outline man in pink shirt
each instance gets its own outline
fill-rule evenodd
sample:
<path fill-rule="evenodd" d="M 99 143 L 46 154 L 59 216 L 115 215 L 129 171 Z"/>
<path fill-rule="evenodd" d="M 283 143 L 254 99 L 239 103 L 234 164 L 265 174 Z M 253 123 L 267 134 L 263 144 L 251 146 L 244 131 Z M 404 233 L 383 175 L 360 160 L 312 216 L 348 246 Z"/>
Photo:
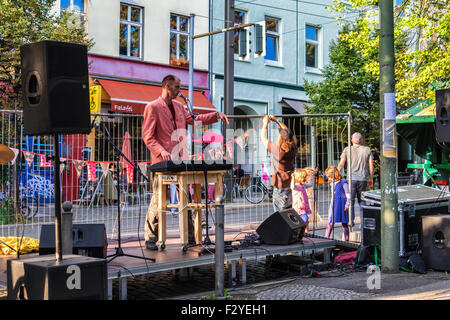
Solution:
<path fill-rule="evenodd" d="M 182 103 L 176 100 L 180 92 L 180 79 L 172 75 L 167 75 L 162 82 L 162 93 L 160 97 L 147 105 L 144 112 L 144 118 L 142 126 L 142 137 L 151 154 L 151 163 L 154 164 L 161 161 L 178 160 L 180 156 L 183 160 L 188 159 L 186 138 L 188 138 L 186 127 L 187 124 L 194 125 L 194 119 Z M 145 228 L 145 232 L 146 248 L 152 250 L 157 250 L 156 242 L 158 237 L 158 209 L 157 197 L 153 195 L 147 214 Z M 213 112 L 195 116 L 195 121 L 201 122 L 201 126 L 216 123 L 219 119 L 229 124 L 228 117 L 224 114 L 220 112 Z M 188 220 L 189 222 L 189 235 L 190 241 L 193 234 L 193 227 L 191 215 Z M 157 180 L 152 177 L 153 185 L 153 190 L 157 190 Z"/>

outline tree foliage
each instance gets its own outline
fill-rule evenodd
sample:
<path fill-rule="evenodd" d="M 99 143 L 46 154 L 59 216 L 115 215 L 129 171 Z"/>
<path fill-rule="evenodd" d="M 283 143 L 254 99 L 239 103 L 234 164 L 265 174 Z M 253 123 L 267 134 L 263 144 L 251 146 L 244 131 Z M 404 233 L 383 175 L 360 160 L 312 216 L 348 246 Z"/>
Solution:
<path fill-rule="evenodd" d="M 403 110 L 423 100 L 427 99 L 431 101 L 435 100 L 435 90 L 439 88 L 449 86 L 450 70 L 450 55 L 449 51 L 450 29 L 450 0 L 403 0 L 401 5 L 395 6 L 394 11 L 395 65 L 396 97 L 399 110 Z M 343 39 L 347 40 L 352 48 L 358 51 L 366 61 L 363 68 L 379 79 L 379 59 L 376 54 L 379 46 L 379 28 L 377 0 L 334 0 L 332 8 L 340 19 L 357 14 L 356 23 L 359 27 L 343 35 Z"/>
<path fill-rule="evenodd" d="M 309 113 L 345 113 L 351 111 L 353 120 L 352 123 L 352 132 L 359 131 L 366 137 L 366 143 L 370 145 L 378 145 L 379 139 L 379 84 L 376 76 L 364 68 L 366 61 L 363 55 L 348 41 L 347 34 L 354 31 L 349 25 L 345 25 L 337 40 L 332 42 L 329 53 L 330 62 L 322 71 L 324 80 L 316 83 L 305 80 L 304 87 L 313 105 L 307 109 Z M 371 55 L 376 56 L 379 51 L 374 51 Z"/>
<path fill-rule="evenodd" d="M 36 42 L 44 40 L 52 40 L 85 44 L 90 48 L 94 43 L 87 38 L 83 23 L 76 23 L 80 18 L 70 13 L 65 13 L 62 15 L 58 15 L 53 12 L 55 0 L 0 0 L 0 102 L 3 109 L 20 109 L 22 95 L 21 78 L 20 48 L 23 44 Z"/>

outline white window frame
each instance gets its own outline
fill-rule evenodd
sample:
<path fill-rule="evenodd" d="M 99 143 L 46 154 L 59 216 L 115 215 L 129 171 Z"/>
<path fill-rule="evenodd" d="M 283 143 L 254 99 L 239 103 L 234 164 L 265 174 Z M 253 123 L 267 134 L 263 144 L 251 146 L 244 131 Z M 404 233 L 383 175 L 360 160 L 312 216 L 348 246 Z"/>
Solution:
<path fill-rule="evenodd" d="M 277 28 L 277 32 L 267 29 L 267 23 L 266 26 L 266 34 L 263 41 L 267 41 L 267 35 L 269 35 L 276 38 L 276 51 L 277 53 L 276 60 L 266 59 L 265 57 L 265 64 L 269 65 L 273 65 L 280 66 L 282 62 L 281 59 L 282 55 L 281 42 L 281 19 L 276 17 L 269 16 L 265 16 L 265 21 L 270 20 L 268 19 L 276 21 Z M 267 53 L 267 46 L 266 48 L 266 55 Z"/>
<path fill-rule="evenodd" d="M 307 71 L 316 72 L 320 72 L 321 62 L 321 52 L 320 54 L 321 43 L 320 39 L 321 33 L 321 27 L 316 25 L 310 24 L 306 24 L 305 27 L 305 68 Z M 307 44 L 310 44 L 315 46 L 316 56 L 316 66 L 312 67 L 311 66 L 307 66 Z M 306 33 L 307 28 L 312 28 L 316 30 L 316 36 L 317 40 L 308 39 Z"/>
<path fill-rule="evenodd" d="M 243 61 L 249 61 L 250 57 L 250 54 L 248 54 L 244 57 L 240 57 L 239 54 L 239 39 L 238 42 L 233 44 L 237 46 L 237 54 L 235 51 L 234 55 L 234 59 L 236 60 Z M 242 24 L 248 23 L 247 22 L 247 15 L 248 15 L 247 11 L 236 9 L 234 10 L 243 14 L 242 20 Z M 244 28 L 247 34 L 247 48 L 248 52 L 250 52 L 249 43 L 248 44 L 249 38 L 249 32 L 248 28 Z M 236 26 L 240 24 L 235 22 L 237 21 L 233 21 L 233 26 Z M 240 29 L 238 29 L 237 31 L 238 33 Z"/>
<path fill-rule="evenodd" d="M 190 17 L 179 14 L 174 13 L 170 13 L 170 20 L 171 22 L 173 16 L 175 16 L 177 21 L 177 26 L 176 30 L 172 29 L 170 25 L 169 29 L 170 27 L 169 42 L 169 63 L 170 65 L 171 55 L 171 51 L 170 43 L 171 35 L 174 34 L 176 35 L 176 59 L 179 60 L 180 58 L 180 35 L 183 35 L 187 37 L 187 59 L 188 63 L 190 63 L 191 57 L 189 56 L 190 52 L 190 47 L 189 49 L 190 44 L 189 40 L 191 24 Z M 186 18 L 187 20 L 187 31 L 184 31 L 180 30 L 180 17 L 182 18 Z"/>
<path fill-rule="evenodd" d="M 129 3 L 121 2 L 120 6 L 128 6 L 127 13 L 127 20 L 122 20 L 120 17 L 119 28 L 119 55 L 123 57 L 127 57 L 131 58 L 142 59 L 143 37 L 142 38 L 143 30 L 143 8 L 138 6 L 130 5 Z M 139 56 L 137 57 L 131 55 L 131 26 L 139 27 Z M 127 53 L 128 54 L 124 55 L 120 53 L 120 27 L 121 23 L 127 25 Z M 131 21 L 131 8 L 138 8 L 140 11 L 140 21 L 138 22 Z"/>

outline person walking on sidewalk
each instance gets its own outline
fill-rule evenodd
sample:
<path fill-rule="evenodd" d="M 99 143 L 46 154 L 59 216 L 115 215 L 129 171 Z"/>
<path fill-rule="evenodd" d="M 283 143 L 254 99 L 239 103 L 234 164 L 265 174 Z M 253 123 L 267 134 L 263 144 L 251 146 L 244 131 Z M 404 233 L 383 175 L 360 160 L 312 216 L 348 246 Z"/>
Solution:
<path fill-rule="evenodd" d="M 176 160 L 171 157 L 178 156 L 185 160 L 189 156 L 183 153 L 188 150 L 186 146 L 179 146 L 187 141 L 185 141 L 182 133 L 177 132 L 177 128 L 183 130 L 186 136 L 186 124 L 193 125 L 195 120 L 205 125 L 216 123 L 219 119 L 229 124 L 228 116 L 220 112 L 213 112 L 193 117 L 184 107 L 182 103 L 176 100 L 180 92 L 180 79 L 173 75 L 167 75 L 162 81 L 162 92 L 160 97 L 145 106 L 142 128 L 142 137 L 145 144 L 150 151 L 152 165 L 161 161 Z M 158 197 L 153 195 L 147 212 L 144 235 L 146 242 L 146 248 L 150 250 L 158 250 L 156 244 L 158 236 Z M 188 217 L 189 225 L 189 242 L 193 242 L 193 226 L 192 217 Z M 153 191 L 158 190 L 158 183 L 152 174 L 151 176 Z M 174 150 L 179 150 L 179 154 L 172 155 Z"/>
<path fill-rule="evenodd" d="M 344 231 L 344 235 L 345 241 L 349 241 L 349 230 L 348 225 L 349 219 L 348 210 L 350 202 L 350 194 L 347 180 L 343 179 L 338 170 L 334 166 L 330 166 L 325 170 L 325 174 L 331 186 L 333 195 L 330 202 L 328 215 L 329 219 L 326 230 L 325 238 L 329 238 L 333 227 L 334 227 L 334 223 L 341 223 Z"/>
<path fill-rule="evenodd" d="M 352 135 L 351 158 L 351 201 L 350 224 L 353 228 L 355 217 L 355 207 L 354 209 L 355 199 L 358 199 L 358 203 L 361 207 L 363 203 L 361 196 L 361 193 L 369 189 L 373 186 L 374 168 L 373 156 L 369 147 L 362 145 L 363 137 L 360 133 L 357 132 Z M 348 165 L 349 153 L 350 149 L 347 147 L 342 151 L 341 159 L 337 167 L 340 173 L 346 162 Z"/>
<path fill-rule="evenodd" d="M 276 117 L 266 115 L 263 120 L 263 125 L 260 134 L 260 139 L 264 146 L 273 156 L 273 171 L 271 183 L 273 187 L 273 207 L 275 211 L 278 211 L 292 207 L 292 191 L 290 187 L 291 180 L 291 176 L 294 170 L 294 165 L 297 147 L 297 141 L 295 137 L 286 125 L 278 120 Z M 274 143 L 267 138 L 267 130 L 269 121 L 277 122 L 279 134 L 278 142 Z"/>

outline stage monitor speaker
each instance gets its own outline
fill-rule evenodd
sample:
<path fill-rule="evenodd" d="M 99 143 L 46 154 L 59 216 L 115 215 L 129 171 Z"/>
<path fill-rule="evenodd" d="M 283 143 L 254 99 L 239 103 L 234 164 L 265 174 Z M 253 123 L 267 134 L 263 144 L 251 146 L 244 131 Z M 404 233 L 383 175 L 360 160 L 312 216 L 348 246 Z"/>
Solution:
<path fill-rule="evenodd" d="M 78 255 L 100 258 L 106 258 L 107 242 L 106 229 L 104 224 L 73 224 L 73 248 L 72 253 Z M 43 255 L 54 254 L 56 250 L 55 247 L 55 224 L 46 224 L 41 226 L 41 229 L 39 245 L 39 255 Z"/>
<path fill-rule="evenodd" d="M 424 216 L 422 219 L 423 239 L 422 256 L 425 262 L 427 268 L 443 271 L 450 271 L 450 215 L 434 215 L 430 216 Z"/>
<path fill-rule="evenodd" d="M 79 44 L 46 40 L 20 46 L 23 99 L 23 114 L 24 134 L 29 135 L 64 134 L 73 134 L 82 133 L 87 134 L 91 131 L 87 47 Z"/>
<path fill-rule="evenodd" d="M 64 256 L 61 261 L 56 261 L 55 255 L 37 256 L 26 256 L 22 255 L 19 259 L 11 259 L 7 261 L 7 296 L 8 300 L 107 300 L 107 261 L 103 259 L 73 255 Z"/>
<path fill-rule="evenodd" d="M 435 90 L 436 104 L 436 116 L 435 120 L 436 130 L 436 138 L 438 142 L 443 143 L 450 143 L 450 88 Z"/>
<path fill-rule="evenodd" d="M 261 223 L 256 231 L 264 243 L 269 244 L 275 244 L 282 245 L 289 244 L 302 240 L 305 230 L 306 224 L 302 218 L 297 213 L 294 209 L 290 208 L 290 209 L 281 210 L 274 213 Z"/>

